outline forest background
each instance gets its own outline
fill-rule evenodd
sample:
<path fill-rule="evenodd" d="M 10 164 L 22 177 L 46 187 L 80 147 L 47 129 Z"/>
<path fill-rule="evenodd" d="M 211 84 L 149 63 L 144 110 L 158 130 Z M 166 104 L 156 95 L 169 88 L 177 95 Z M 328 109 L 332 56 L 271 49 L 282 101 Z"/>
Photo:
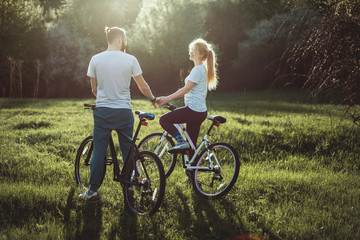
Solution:
<path fill-rule="evenodd" d="M 188 58 L 188 45 L 195 38 L 202 37 L 214 44 L 218 57 L 218 71 L 220 78 L 219 92 L 234 92 L 284 87 L 299 88 L 305 87 L 318 92 L 330 93 L 332 100 L 352 105 L 359 103 L 360 55 L 360 4 L 354 0 L 224 0 L 220 1 L 206 0 L 123 0 L 119 1 L 109 0 L 0 0 L 0 97 L 68 98 L 91 97 L 90 85 L 86 73 L 91 56 L 106 49 L 104 26 L 118 26 L 127 29 L 128 41 L 127 52 L 137 57 L 143 70 L 143 74 L 156 95 L 165 94 L 183 85 L 182 81 L 191 67 L 191 62 Z M 139 95 L 135 87 L 132 95 Z"/>

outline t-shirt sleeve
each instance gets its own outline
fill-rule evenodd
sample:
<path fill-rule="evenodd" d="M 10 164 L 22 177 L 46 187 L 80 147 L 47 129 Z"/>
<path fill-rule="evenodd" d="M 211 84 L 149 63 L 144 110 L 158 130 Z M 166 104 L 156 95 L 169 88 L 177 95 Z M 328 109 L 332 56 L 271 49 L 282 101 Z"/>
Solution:
<path fill-rule="evenodd" d="M 195 68 L 193 68 L 190 73 L 188 77 L 188 80 L 197 84 L 200 82 L 201 78 L 201 71 L 200 73 L 199 69 Z"/>
<path fill-rule="evenodd" d="M 96 73 L 95 69 L 94 58 L 92 57 L 89 64 L 87 74 L 88 77 L 91 77 L 96 78 Z"/>
<path fill-rule="evenodd" d="M 133 70 L 132 74 L 134 77 L 138 76 L 143 73 L 142 72 L 139 62 L 138 61 L 134 56 L 134 58 L 132 66 L 132 72 Z"/>

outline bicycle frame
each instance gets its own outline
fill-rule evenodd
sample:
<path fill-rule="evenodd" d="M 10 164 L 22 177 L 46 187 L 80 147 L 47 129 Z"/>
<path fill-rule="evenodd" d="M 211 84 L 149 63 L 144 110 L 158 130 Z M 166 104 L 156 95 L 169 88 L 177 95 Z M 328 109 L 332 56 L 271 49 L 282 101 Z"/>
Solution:
<path fill-rule="evenodd" d="M 116 181 L 121 181 L 125 180 L 121 178 L 122 173 L 129 163 L 129 160 L 134 148 L 135 148 L 135 153 L 137 148 L 137 147 L 133 140 L 131 139 L 121 131 L 117 131 L 117 133 L 129 143 L 131 144 L 131 147 L 129 152 L 124 163 L 124 165 L 121 172 L 120 169 L 119 162 L 117 157 L 114 143 L 112 136 L 110 136 L 109 141 L 109 145 L 112 161 L 110 164 L 114 164 L 114 175 L 113 180 Z"/>
<path fill-rule="evenodd" d="M 174 125 L 180 133 L 180 134 L 185 135 L 185 136 L 189 143 L 191 148 L 195 152 L 189 162 L 188 155 L 184 153 L 184 160 L 183 158 L 185 168 L 191 170 L 206 170 L 213 169 L 214 165 L 212 161 L 209 161 L 211 166 L 207 167 L 202 167 L 192 166 L 197 156 L 202 148 L 208 149 L 208 147 L 210 144 L 208 137 L 212 128 L 214 124 L 213 123 L 207 132 L 204 136 L 198 148 L 196 148 L 189 135 L 185 128 L 184 124 L 174 124 Z M 215 155 L 210 155 L 208 150 L 207 152 L 209 160 L 210 158 L 214 156 L 216 163 L 220 168 L 221 166 L 218 160 Z M 163 142 L 164 138 L 169 134 L 165 131 L 162 136 L 160 142 Z M 158 155 L 161 156 L 166 149 L 162 149 L 163 152 Z M 159 148 L 156 148 L 155 152 L 157 152 Z M 160 143 L 158 147 L 160 147 Z"/>
<path fill-rule="evenodd" d="M 129 152 L 127 156 L 123 167 L 121 171 L 120 170 L 119 162 L 117 158 L 116 153 L 114 142 L 112 136 L 110 135 L 109 141 L 109 145 L 112 159 L 112 163 L 111 161 L 110 164 L 114 164 L 114 175 L 113 179 L 114 181 L 123 182 L 128 181 L 124 179 L 123 180 L 122 175 L 125 170 L 130 162 L 130 157 L 134 151 L 135 153 L 133 159 L 136 159 L 138 152 L 139 152 L 138 147 L 136 144 L 136 142 L 141 126 L 142 125 L 146 125 L 146 120 L 144 119 L 140 119 L 140 121 L 137 127 L 135 134 L 132 139 L 120 130 L 116 131 L 117 133 L 129 143 L 131 144 L 131 147 Z"/>

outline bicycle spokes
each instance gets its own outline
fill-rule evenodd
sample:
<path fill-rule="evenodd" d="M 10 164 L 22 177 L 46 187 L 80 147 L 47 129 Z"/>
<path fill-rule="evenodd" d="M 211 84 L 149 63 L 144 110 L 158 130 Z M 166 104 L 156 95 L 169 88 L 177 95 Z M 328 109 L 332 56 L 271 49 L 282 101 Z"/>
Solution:
<path fill-rule="evenodd" d="M 215 197 L 220 196 L 224 194 L 229 191 L 234 184 L 236 180 L 238 174 L 239 168 L 239 162 L 236 154 L 232 147 L 226 144 L 214 144 L 209 147 L 209 149 L 201 154 L 196 166 L 200 168 L 194 171 L 194 182 L 195 190 L 199 192 L 202 195 L 208 197 Z"/>
<path fill-rule="evenodd" d="M 131 171 L 129 182 L 125 186 L 125 197 L 127 198 L 127 202 L 131 210 L 136 213 L 140 215 L 150 213 L 150 214 L 154 213 L 159 206 L 163 198 L 165 185 L 164 186 L 165 179 L 165 175 L 161 163 L 159 159 L 155 154 L 147 152 L 140 152 L 138 160 L 135 163 L 135 167 Z"/>
<path fill-rule="evenodd" d="M 164 166 L 165 174 L 167 177 L 171 174 L 175 166 L 176 160 L 176 155 L 170 154 L 167 150 L 175 145 L 173 141 L 162 133 L 153 133 L 144 138 L 139 145 L 139 150 L 142 151 L 146 150 L 154 153 L 159 157 L 162 162 L 163 166 Z"/>
<path fill-rule="evenodd" d="M 82 143 L 78 151 L 75 163 L 75 172 L 76 180 L 79 185 L 84 188 L 89 188 L 90 168 L 90 162 L 93 150 L 93 143 L 92 138 L 86 138 Z"/>

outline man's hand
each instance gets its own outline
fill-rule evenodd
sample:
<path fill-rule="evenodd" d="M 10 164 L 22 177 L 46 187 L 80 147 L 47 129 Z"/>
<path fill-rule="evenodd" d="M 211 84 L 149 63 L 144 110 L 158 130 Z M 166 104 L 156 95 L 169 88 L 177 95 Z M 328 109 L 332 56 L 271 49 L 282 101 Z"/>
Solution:
<path fill-rule="evenodd" d="M 152 105 L 156 108 L 157 108 L 156 103 L 157 103 L 157 99 L 155 96 L 153 100 L 151 100 Z"/>

